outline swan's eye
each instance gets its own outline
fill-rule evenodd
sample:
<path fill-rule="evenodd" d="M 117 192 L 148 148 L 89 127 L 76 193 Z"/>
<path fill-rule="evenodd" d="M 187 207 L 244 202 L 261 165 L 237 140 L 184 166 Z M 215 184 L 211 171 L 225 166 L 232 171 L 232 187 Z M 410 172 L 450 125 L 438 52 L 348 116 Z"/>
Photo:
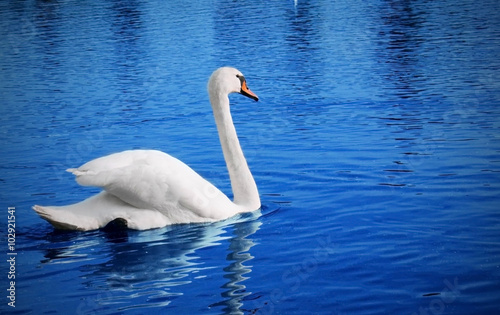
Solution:
<path fill-rule="evenodd" d="M 237 74 L 236 77 L 240 80 L 241 84 L 242 86 L 245 81 L 246 81 L 244 76 L 239 74 Z"/>

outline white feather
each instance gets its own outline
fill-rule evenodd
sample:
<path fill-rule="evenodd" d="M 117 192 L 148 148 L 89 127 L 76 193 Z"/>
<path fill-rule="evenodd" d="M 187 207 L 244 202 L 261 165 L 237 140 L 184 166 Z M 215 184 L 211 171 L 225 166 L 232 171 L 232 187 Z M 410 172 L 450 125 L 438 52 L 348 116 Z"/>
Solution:
<path fill-rule="evenodd" d="M 50 207 L 34 206 L 33 209 L 44 219 L 51 223 L 54 227 L 62 229 L 87 230 L 98 229 L 119 218 L 127 221 L 127 227 L 134 229 L 150 229 L 178 223 L 209 222 L 226 219 L 239 213 L 257 210 L 260 206 L 257 188 L 240 147 L 229 110 L 228 94 L 242 90 L 241 73 L 233 68 L 221 68 L 214 72 L 209 81 L 209 93 L 219 133 L 224 155 L 231 179 L 235 202 L 233 202 L 218 189 L 181 161 L 163 152 L 154 150 L 131 150 L 113 154 L 93 160 L 77 168 L 71 168 L 67 170 L 76 176 L 76 180 L 80 185 L 101 187 L 104 191 L 79 203 L 60 207 Z"/>

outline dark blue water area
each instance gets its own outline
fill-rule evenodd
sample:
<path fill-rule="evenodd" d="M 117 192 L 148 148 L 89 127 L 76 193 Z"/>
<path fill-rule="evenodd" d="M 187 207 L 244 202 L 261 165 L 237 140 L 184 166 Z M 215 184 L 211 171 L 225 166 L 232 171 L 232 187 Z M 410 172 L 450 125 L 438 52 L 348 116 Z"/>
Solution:
<path fill-rule="evenodd" d="M 150 1 L 1 1 L 0 6 L 0 137 L 1 141 L 0 174 L 1 217 L 0 224 L 0 310 L 2 314 L 145 314 L 494 314 L 500 311 L 500 7 L 498 0 L 470 1 Z M 63 205 L 80 201 L 98 192 L 96 188 L 80 187 L 64 169 L 78 166 L 94 158 L 127 149 L 159 149 L 179 158 L 231 197 L 230 184 L 206 92 L 206 82 L 212 71 L 223 65 L 235 66 L 245 74 L 249 87 L 261 98 L 258 103 L 237 95 L 231 95 L 232 111 L 240 141 L 258 186 L 262 202 L 262 211 L 211 224 L 188 224 L 147 231 L 100 230 L 89 232 L 58 232 L 31 210 L 32 204 Z M 10 259 L 15 252 L 15 308 L 8 306 Z M 8 249 L 8 207 L 15 207 L 15 242 L 13 250 Z"/>

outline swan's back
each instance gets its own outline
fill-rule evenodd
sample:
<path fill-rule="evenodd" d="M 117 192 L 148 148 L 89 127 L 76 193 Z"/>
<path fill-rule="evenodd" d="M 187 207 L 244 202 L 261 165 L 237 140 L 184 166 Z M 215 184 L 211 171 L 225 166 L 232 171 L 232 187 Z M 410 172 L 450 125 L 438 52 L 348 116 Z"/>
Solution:
<path fill-rule="evenodd" d="M 233 204 L 224 194 L 209 182 L 203 178 L 183 162 L 163 152 L 154 150 L 131 150 L 113 154 L 93 160 L 76 169 L 68 170 L 77 176 L 76 180 L 80 184 L 86 186 L 95 186 L 100 187 L 132 206 L 143 209 L 153 209 L 159 211 L 176 223 L 181 223 L 189 217 L 191 222 L 199 222 L 222 219 L 231 216 Z"/>

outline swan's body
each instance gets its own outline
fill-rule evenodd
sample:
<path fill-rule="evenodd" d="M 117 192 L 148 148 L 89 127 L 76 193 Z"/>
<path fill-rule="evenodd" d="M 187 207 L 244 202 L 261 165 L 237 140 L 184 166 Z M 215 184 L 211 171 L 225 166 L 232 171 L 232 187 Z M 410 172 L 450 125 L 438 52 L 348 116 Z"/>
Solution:
<path fill-rule="evenodd" d="M 220 139 L 230 178 L 235 201 L 232 201 L 218 189 L 181 161 L 163 152 L 154 150 L 131 150 L 113 154 L 93 160 L 77 168 L 67 170 L 75 175 L 78 183 L 84 186 L 95 186 L 103 188 L 102 192 L 81 202 L 71 205 L 58 207 L 54 206 L 48 207 L 36 206 L 32 207 L 41 217 L 49 222 L 57 229 L 91 230 L 100 228 L 117 219 L 125 220 L 129 228 L 142 230 L 161 227 L 171 224 L 218 221 L 231 217 L 239 213 L 254 211 L 260 208 L 260 200 L 255 182 L 242 152 L 230 112 L 228 94 L 237 92 L 257 100 L 257 96 L 248 89 L 243 75 L 234 68 L 224 67 L 215 71 L 209 79 L 208 90 Z"/>

